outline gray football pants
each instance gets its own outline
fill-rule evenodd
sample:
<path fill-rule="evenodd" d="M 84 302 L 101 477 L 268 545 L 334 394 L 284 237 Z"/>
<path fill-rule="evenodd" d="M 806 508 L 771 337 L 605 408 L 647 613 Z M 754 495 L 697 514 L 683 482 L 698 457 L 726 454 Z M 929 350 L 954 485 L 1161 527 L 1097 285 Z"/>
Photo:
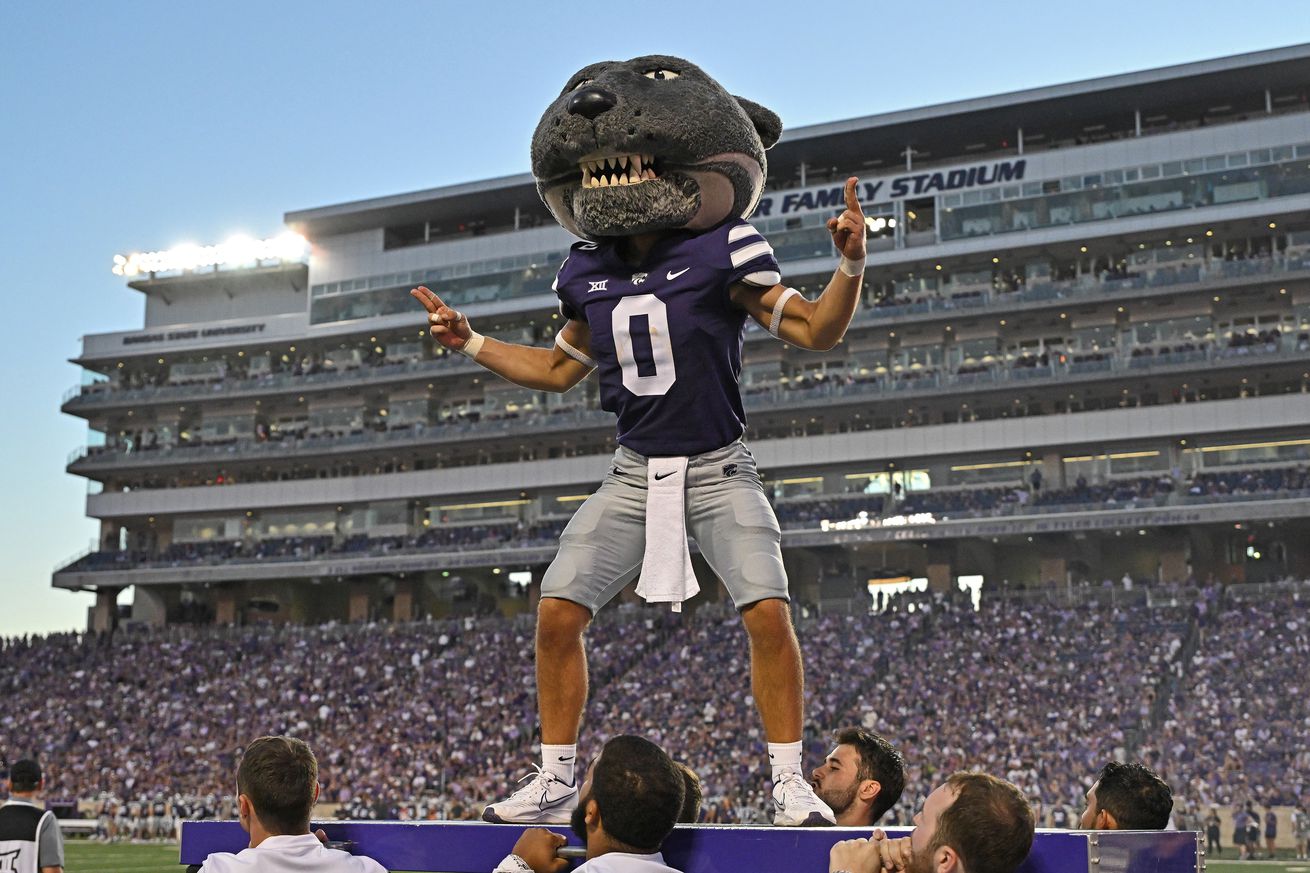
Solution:
<path fill-rule="evenodd" d="M 788 599 L 787 580 L 780 549 L 780 527 L 764 492 L 754 458 L 740 439 L 725 447 L 689 458 L 685 501 L 687 529 L 711 568 L 723 582 L 738 609 L 768 598 Z M 543 578 L 541 596 L 565 599 L 586 607 L 594 614 L 639 575 L 645 547 L 647 457 L 620 446 L 614 455 L 611 471 L 594 494 L 584 501 L 562 533 L 559 551 Z"/>

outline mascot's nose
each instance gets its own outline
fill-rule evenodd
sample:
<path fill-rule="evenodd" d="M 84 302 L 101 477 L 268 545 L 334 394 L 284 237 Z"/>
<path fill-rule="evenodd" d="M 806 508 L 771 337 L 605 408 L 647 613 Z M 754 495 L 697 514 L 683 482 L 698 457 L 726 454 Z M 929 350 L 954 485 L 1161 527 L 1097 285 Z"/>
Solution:
<path fill-rule="evenodd" d="M 611 109 L 616 105 L 617 99 L 614 94 L 599 87 L 586 87 L 574 94 L 568 102 L 567 109 L 570 114 L 580 115 L 593 120 L 598 116 Z"/>

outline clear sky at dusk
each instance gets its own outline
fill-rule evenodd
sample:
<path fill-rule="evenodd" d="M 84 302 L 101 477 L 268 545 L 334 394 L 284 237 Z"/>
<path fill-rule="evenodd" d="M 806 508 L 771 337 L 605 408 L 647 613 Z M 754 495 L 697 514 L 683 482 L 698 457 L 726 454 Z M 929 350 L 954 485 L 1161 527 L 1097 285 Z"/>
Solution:
<path fill-rule="evenodd" d="M 693 59 L 733 91 L 777 110 L 786 125 L 796 126 L 1310 41 L 1310 18 L 1299 3 L 1249 0 L 1239 6 L 1167 2 L 1017 2 L 636 4 L 372 2 L 62 2 L 58 0 L 0 1 L 0 255 L 5 322 L 0 349 L 4 420 L 0 427 L 0 635 L 83 628 L 92 595 L 51 590 L 52 568 L 89 546 L 97 527 L 84 516 L 86 484 L 63 471 L 69 452 L 86 442 L 85 424 L 57 411 L 62 395 L 81 378 L 71 363 L 83 334 L 141 327 L 143 299 L 109 271 L 113 254 L 166 248 L 181 242 L 217 243 L 240 231 L 261 238 L 279 233 L 287 211 L 527 171 L 529 137 L 541 112 L 574 70 L 593 61 L 663 52 Z"/>

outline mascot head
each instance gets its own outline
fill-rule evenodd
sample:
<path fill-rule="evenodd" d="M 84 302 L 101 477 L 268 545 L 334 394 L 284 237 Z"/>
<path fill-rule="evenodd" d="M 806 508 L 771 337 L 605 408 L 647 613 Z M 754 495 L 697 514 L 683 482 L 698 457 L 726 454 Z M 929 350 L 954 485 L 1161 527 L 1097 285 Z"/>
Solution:
<path fill-rule="evenodd" d="M 655 55 L 589 65 L 573 75 L 539 122 L 532 139 L 532 167 L 539 193 L 558 222 L 573 234 L 590 240 L 671 229 L 705 230 L 732 216 L 748 217 L 761 197 L 766 170 L 765 150 L 779 140 L 782 124 L 776 114 L 758 104 L 732 95 L 694 64 L 676 57 Z"/>

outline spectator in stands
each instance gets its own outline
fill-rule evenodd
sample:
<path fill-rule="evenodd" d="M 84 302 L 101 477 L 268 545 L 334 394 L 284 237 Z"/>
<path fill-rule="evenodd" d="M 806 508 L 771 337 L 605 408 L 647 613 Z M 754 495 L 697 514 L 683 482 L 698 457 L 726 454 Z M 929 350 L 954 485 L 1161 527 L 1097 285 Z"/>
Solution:
<path fill-rule="evenodd" d="M 1049 815 L 1050 827 L 1057 829 L 1068 829 L 1070 814 L 1068 809 L 1064 804 L 1056 802 L 1052 807 Z"/>
<path fill-rule="evenodd" d="M 39 871 L 43 873 L 62 873 L 64 862 L 62 835 L 55 814 L 37 803 L 43 787 L 43 776 L 38 762 L 32 759 L 21 759 L 11 767 L 8 780 L 9 800 L 0 807 L 0 864 L 5 864 L 0 869 L 18 871 Z"/>
<path fill-rule="evenodd" d="M 837 826 L 872 826 L 898 801 L 905 787 L 906 771 L 903 757 L 886 739 L 870 731 L 859 728 L 846 728 L 835 736 L 836 747 L 827 755 L 823 764 L 813 772 L 811 782 L 817 795 L 833 809 Z"/>
<path fill-rule="evenodd" d="M 1035 824 L 1034 813 L 1021 791 L 1014 784 L 986 774 L 974 772 L 957 772 L 927 797 L 922 810 L 915 817 L 915 829 L 908 838 L 890 839 L 878 828 L 872 838 L 839 842 L 830 850 L 830 873 L 879 873 L 884 869 L 907 873 L 1012 873 L 1026 858 L 1032 846 Z"/>
<path fill-rule="evenodd" d="M 671 833 L 684 805 L 684 775 L 660 747 L 642 737 L 622 735 L 610 739 L 590 768 L 579 792 L 579 802 L 571 821 L 573 832 L 586 843 L 586 861 L 574 873 L 625 873 L 656 873 L 674 870 L 665 864 L 660 851 L 664 839 Z M 509 856 L 497 866 L 495 873 L 562 873 L 569 864 L 556 853 L 566 838 L 543 828 L 526 829 Z M 603 856 L 602 863 L 592 863 Z"/>
<path fill-rule="evenodd" d="M 699 822 L 703 798 L 703 785 L 698 775 L 687 765 L 681 762 L 674 762 L 683 777 L 684 785 L 684 799 L 682 809 L 678 818 L 678 823 L 695 823 Z"/>
<path fill-rule="evenodd" d="M 1113 761 L 1103 767 L 1093 785 L 1086 794 L 1087 805 L 1080 819 L 1080 827 L 1085 830 L 1163 830 L 1168 826 L 1173 807 L 1172 791 L 1160 777 L 1140 762 L 1121 763 Z"/>
<path fill-rule="evenodd" d="M 323 834 L 310 833 L 310 816 L 319 793 L 317 760 L 307 744 L 291 737 L 265 736 L 252 741 L 246 748 L 237 771 L 238 815 L 241 826 L 250 834 L 250 847 L 237 854 L 217 853 L 210 855 L 199 869 L 201 873 L 221 873 L 256 870 L 260 873 L 313 870 L 333 873 L 386 873 L 381 865 L 369 858 L 325 847 Z"/>

